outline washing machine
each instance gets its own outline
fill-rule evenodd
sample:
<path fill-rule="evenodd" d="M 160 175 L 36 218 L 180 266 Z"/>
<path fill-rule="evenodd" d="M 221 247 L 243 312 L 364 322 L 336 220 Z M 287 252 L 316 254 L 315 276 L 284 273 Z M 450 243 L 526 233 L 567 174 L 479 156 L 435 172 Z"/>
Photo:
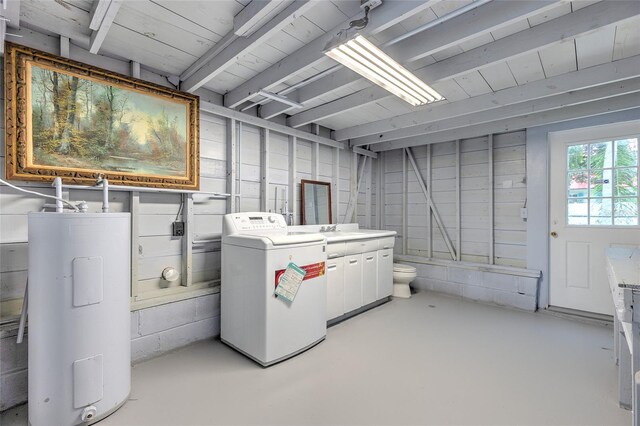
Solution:
<path fill-rule="evenodd" d="M 221 341 L 264 366 L 268 366 L 294 356 L 320 343 L 326 337 L 326 239 L 322 234 L 304 233 L 289 233 L 284 217 L 280 214 L 243 212 L 225 215 L 223 222 L 222 245 L 221 322 Z M 307 272 L 292 302 L 275 293 L 279 279 L 291 262 Z"/>

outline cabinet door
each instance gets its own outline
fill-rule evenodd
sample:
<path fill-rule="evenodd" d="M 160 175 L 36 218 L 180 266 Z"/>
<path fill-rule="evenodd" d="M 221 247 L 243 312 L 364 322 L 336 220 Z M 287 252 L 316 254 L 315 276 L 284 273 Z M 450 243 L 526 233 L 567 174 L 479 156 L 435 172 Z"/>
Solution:
<path fill-rule="evenodd" d="M 359 308 L 362 306 L 362 254 L 344 256 L 344 306 L 345 312 L 349 312 Z"/>
<path fill-rule="evenodd" d="M 377 300 L 378 268 L 377 266 L 378 262 L 377 251 L 373 251 L 371 252 L 363 253 L 362 278 L 363 300 L 363 305 L 366 305 Z"/>
<path fill-rule="evenodd" d="M 378 270 L 377 300 L 390 296 L 393 290 L 393 249 L 386 249 L 377 251 L 378 258 L 378 262 L 377 266 Z"/>
<path fill-rule="evenodd" d="M 344 257 L 327 260 L 327 321 L 338 317 L 345 313 L 344 302 Z"/>

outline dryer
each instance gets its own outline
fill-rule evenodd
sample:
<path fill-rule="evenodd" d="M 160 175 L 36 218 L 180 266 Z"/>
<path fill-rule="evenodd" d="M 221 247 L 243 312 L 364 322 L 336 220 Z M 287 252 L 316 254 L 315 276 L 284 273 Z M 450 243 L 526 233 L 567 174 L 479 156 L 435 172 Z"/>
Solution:
<path fill-rule="evenodd" d="M 312 347 L 323 340 L 326 335 L 326 238 L 321 234 L 289 233 L 284 217 L 280 214 L 243 212 L 225 215 L 223 222 L 222 245 L 221 322 L 221 341 L 265 367 L 291 357 Z M 282 297 L 276 296 L 275 289 L 280 276 L 291 262 L 305 270 L 306 274 L 292 303 Z"/>

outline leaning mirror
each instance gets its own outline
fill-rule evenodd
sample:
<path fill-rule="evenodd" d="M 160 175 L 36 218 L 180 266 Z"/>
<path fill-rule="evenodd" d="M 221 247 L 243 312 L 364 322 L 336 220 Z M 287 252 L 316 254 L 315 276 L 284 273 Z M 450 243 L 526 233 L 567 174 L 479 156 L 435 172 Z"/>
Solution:
<path fill-rule="evenodd" d="M 328 224 L 332 223 L 331 206 L 331 184 L 327 182 L 314 181 L 308 180 L 301 180 L 302 223 L 303 224 Z"/>

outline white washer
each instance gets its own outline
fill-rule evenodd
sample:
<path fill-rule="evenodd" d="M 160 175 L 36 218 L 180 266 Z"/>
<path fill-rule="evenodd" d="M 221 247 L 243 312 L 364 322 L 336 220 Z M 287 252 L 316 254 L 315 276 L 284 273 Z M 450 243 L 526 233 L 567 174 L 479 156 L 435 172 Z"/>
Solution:
<path fill-rule="evenodd" d="M 321 342 L 326 337 L 326 239 L 322 234 L 288 233 L 284 217 L 278 214 L 242 212 L 225 215 L 223 223 L 222 247 L 221 322 L 221 340 L 265 367 L 293 356 Z M 276 297 L 274 293 L 278 277 L 291 261 L 308 271 L 292 303 L 281 297 Z"/>

